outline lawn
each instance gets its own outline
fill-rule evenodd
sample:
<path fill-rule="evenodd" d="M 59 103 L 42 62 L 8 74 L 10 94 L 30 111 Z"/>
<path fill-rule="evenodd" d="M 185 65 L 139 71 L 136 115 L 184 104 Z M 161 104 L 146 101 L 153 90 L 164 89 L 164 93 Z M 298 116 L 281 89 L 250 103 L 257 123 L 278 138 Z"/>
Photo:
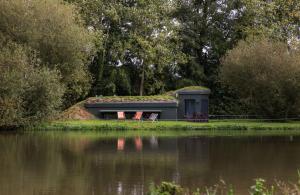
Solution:
<path fill-rule="evenodd" d="M 283 134 L 295 134 L 300 135 L 300 122 L 268 122 L 248 120 L 213 120 L 207 123 L 201 123 L 181 121 L 161 121 L 157 122 L 143 121 L 133 121 L 129 120 L 127 121 L 105 120 L 74 120 L 72 121 L 56 121 L 42 124 L 32 129 L 39 130 L 52 130 L 75 131 L 96 131 L 107 132 L 111 131 L 118 132 L 127 132 L 128 134 L 140 132 L 145 132 L 142 134 L 148 134 L 151 132 L 156 132 L 162 134 L 169 134 L 198 135 L 203 135 L 207 134 L 211 135 L 218 134 L 224 134 L 222 135 L 233 134 L 247 135 L 256 134 L 276 135 Z"/>

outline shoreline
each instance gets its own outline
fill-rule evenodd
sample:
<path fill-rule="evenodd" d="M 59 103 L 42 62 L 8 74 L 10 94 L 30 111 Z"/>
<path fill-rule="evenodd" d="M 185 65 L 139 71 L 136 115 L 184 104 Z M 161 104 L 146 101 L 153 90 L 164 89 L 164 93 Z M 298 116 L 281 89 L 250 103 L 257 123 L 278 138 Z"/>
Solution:
<path fill-rule="evenodd" d="M 69 121 L 56 121 L 39 124 L 39 125 L 25 129 L 25 131 L 33 132 L 37 131 L 46 132 L 44 131 L 69 132 L 93 133 L 102 134 L 107 137 L 117 135 L 132 136 L 136 135 L 147 136 L 155 135 L 162 136 L 257 136 L 255 135 L 261 136 L 268 135 L 266 136 L 287 135 L 300 135 L 300 122 L 266 122 L 258 121 L 236 120 L 213 120 L 207 123 L 202 123 L 179 121 L 160 121 L 156 122 L 142 121 L 120 121 L 112 120 L 114 121 L 102 120 L 88 120 L 84 121 L 80 120 Z"/>

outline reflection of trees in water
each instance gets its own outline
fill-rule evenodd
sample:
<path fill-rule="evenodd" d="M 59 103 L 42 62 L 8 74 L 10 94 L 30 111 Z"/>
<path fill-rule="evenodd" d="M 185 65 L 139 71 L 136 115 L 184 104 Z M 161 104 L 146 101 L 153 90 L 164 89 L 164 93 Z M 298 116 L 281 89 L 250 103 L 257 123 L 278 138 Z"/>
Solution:
<path fill-rule="evenodd" d="M 287 176 L 296 175 L 296 170 L 300 162 L 300 157 L 296 154 L 300 153 L 299 138 L 264 138 L 191 138 L 165 139 L 141 138 L 142 150 L 137 151 L 135 138 L 127 139 L 123 152 L 118 152 L 118 139 L 92 139 L 81 137 L 66 137 L 35 135 L 10 135 L 0 136 L 0 194 L 20 194 L 24 195 L 37 194 L 79 195 L 84 194 L 106 194 L 129 193 L 134 191 L 138 194 L 147 189 L 150 182 L 158 182 L 162 180 L 175 180 L 186 186 L 193 187 L 199 187 L 199 185 L 216 183 L 220 176 L 230 183 L 237 183 L 241 185 L 248 177 L 250 182 L 259 174 L 266 177 L 273 178 L 277 175 Z"/>
<path fill-rule="evenodd" d="M 50 190 L 52 188 L 57 186 L 58 179 L 64 175 L 64 167 L 61 158 L 57 154 L 59 146 L 52 143 L 46 138 L 42 138 L 34 136 L 6 135 L 8 136 L 0 136 L 0 177 L 0 194 L 18 194 L 27 195 Z"/>
<path fill-rule="evenodd" d="M 105 158 L 105 160 L 100 160 L 97 164 L 94 160 L 92 163 L 94 172 L 92 181 L 99 181 L 97 187 L 100 191 L 101 186 L 103 192 L 105 188 L 108 194 L 114 190 L 121 189 L 115 187 L 116 183 L 121 183 L 126 186 L 122 191 L 128 193 L 128 189 L 136 191 L 140 194 L 144 190 L 144 183 L 147 183 L 146 188 L 147 189 L 150 182 L 159 180 L 162 175 L 169 175 L 167 179 L 171 178 L 174 171 L 174 163 L 176 163 L 176 154 L 174 155 L 169 149 L 165 150 L 163 149 L 158 151 L 151 148 L 151 144 L 148 138 L 143 138 L 138 141 L 142 140 L 143 150 L 137 152 L 136 143 L 137 139 L 131 138 L 126 140 L 126 145 L 124 148 L 123 152 L 116 152 L 116 144 L 117 140 L 109 140 L 94 142 L 86 151 L 85 155 L 93 156 L 94 159 Z"/>
<path fill-rule="evenodd" d="M 168 148 L 164 150 L 159 151 L 151 149 L 149 140 L 145 138 L 141 144 L 142 139 L 134 139 L 128 140 L 126 150 L 121 153 L 116 152 L 116 140 L 105 140 L 93 141 L 81 138 L 71 139 L 61 138 L 61 139 L 44 136 L 33 136 L 25 135 L 20 137 L 12 135 L 4 138 L 0 137 L 0 152 L 0 169 L 1 173 L 0 194 L 32 194 L 36 193 L 55 194 L 89 194 L 102 192 L 104 194 L 114 194 L 122 189 L 124 193 L 132 190 L 138 193 L 144 190 L 144 182 L 149 183 L 153 181 L 158 181 L 161 175 L 167 175 L 171 178 L 176 157 Z M 136 142 L 138 146 L 143 146 L 143 150 L 137 153 Z"/>

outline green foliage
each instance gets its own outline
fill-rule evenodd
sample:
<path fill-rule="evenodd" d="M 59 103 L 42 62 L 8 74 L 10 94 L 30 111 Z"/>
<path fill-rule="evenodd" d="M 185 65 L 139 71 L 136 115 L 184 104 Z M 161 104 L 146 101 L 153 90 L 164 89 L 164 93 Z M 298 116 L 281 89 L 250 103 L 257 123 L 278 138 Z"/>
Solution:
<path fill-rule="evenodd" d="M 270 189 L 267 188 L 265 183 L 267 182 L 263 179 L 260 178 L 255 180 L 255 185 L 251 186 L 250 191 L 250 195 L 274 195 L 274 189 L 273 185 Z"/>
<path fill-rule="evenodd" d="M 241 26 L 243 32 L 248 36 L 259 36 L 268 37 L 276 40 L 293 43 L 298 42 L 297 38 L 300 33 L 299 25 L 300 17 L 300 2 L 292 0 L 274 0 L 270 1 L 260 0 L 243 0 L 245 7 L 245 20 L 244 25 Z"/>
<path fill-rule="evenodd" d="M 153 184 L 150 185 L 150 189 L 149 190 L 148 195 L 181 195 L 190 195 L 188 194 L 198 195 L 202 194 L 205 195 L 215 195 L 219 194 L 234 195 L 233 189 L 231 188 L 227 189 L 227 187 L 224 182 L 221 188 L 218 184 L 213 187 L 209 188 L 204 188 L 206 189 L 202 192 L 198 189 L 196 192 L 190 193 L 185 189 L 181 188 L 180 186 L 173 183 L 166 182 L 162 182 L 160 185 L 156 186 Z M 249 193 L 251 195 L 273 195 L 275 194 L 275 190 L 273 186 L 269 189 L 266 187 L 265 180 L 261 179 L 256 179 L 255 181 L 255 185 L 251 186 Z"/>
<path fill-rule="evenodd" d="M 154 186 L 154 184 L 153 183 L 150 187 L 150 193 L 149 191 L 148 195 L 178 195 L 183 194 L 183 190 L 180 186 L 173 183 L 166 182 L 162 182 L 159 186 Z"/>
<path fill-rule="evenodd" d="M 176 102 L 176 98 L 172 96 L 166 95 L 155 95 L 151 96 L 102 96 L 94 98 L 90 98 L 86 101 L 87 103 L 100 102 L 147 102 L 147 101 L 149 102 L 154 101 L 152 102 L 167 101 L 171 101 Z"/>
<path fill-rule="evenodd" d="M 186 135 L 190 134 L 199 135 L 229 135 L 232 133 L 236 133 L 239 135 L 292 135 L 294 134 L 299 135 L 299 133 L 300 123 L 296 122 L 277 123 L 273 122 L 251 121 L 244 120 L 218 121 L 211 121 L 208 123 L 203 123 L 180 121 L 159 121 L 154 123 L 150 121 L 137 122 L 135 121 L 127 120 L 124 122 L 120 123 L 120 121 L 114 120 L 86 120 L 82 121 L 70 120 L 65 121 L 56 121 L 51 123 L 47 123 L 36 128 L 43 130 L 71 130 L 78 131 L 76 130 L 89 131 L 131 131 L 138 133 L 142 131 L 152 131 L 157 132 L 170 130 L 175 131 L 184 131 Z"/>
<path fill-rule="evenodd" d="M 189 90 L 189 91 L 193 90 L 191 91 L 196 90 L 202 90 L 210 92 L 210 89 L 206 88 L 208 87 L 200 86 L 190 86 L 181 88 L 178 89 L 173 91 L 169 91 L 163 94 L 173 96 L 177 95 L 175 94 L 181 91 Z"/>
<path fill-rule="evenodd" d="M 4 0 L 0 2 L 0 36 L 5 37 L 17 43 L 31 48 L 42 62 L 42 64 L 52 70 L 57 69 L 61 75 L 61 80 L 67 87 L 65 94 L 65 102 L 66 106 L 73 103 L 87 94 L 90 86 L 90 77 L 86 66 L 88 58 L 93 51 L 93 34 L 88 32 L 81 21 L 74 6 L 66 3 L 60 0 L 34 0 L 30 1 L 18 0 Z"/>
<path fill-rule="evenodd" d="M 38 58 L 34 55 L 32 55 L 32 50 L 11 42 L 10 41 L 0 40 L 0 67 L 1 71 L 0 78 L 0 128 L 20 126 L 46 119 L 52 117 L 60 106 L 61 106 L 64 89 L 60 82 L 59 72 L 55 70 L 49 70 L 48 68 L 42 67 Z"/>
<path fill-rule="evenodd" d="M 56 115 L 58 111 L 62 105 L 62 96 L 64 92 L 64 88 L 61 84 L 59 80 L 60 80 L 59 71 L 54 70 L 50 70 L 47 68 L 42 67 L 40 68 L 35 68 L 32 72 L 28 81 L 27 85 L 29 85 L 25 89 L 23 100 L 24 115 L 26 118 L 26 120 L 35 121 L 39 121 L 44 119 L 48 119 Z"/>
<path fill-rule="evenodd" d="M 176 86 L 173 85 L 172 89 L 193 85 L 204 85 L 213 90 L 210 97 L 210 108 L 213 113 L 218 114 L 222 114 L 236 111 L 231 104 L 235 99 L 230 92 L 222 87 L 218 80 L 218 74 L 220 66 L 220 58 L 240 40 L 244 35 L 240 27 L 245 20 L 243 11 L 244 5 L 242 1 L 236 0 L 210 1 L 205 1 L 191 0 L 189 1 L 177 0 L 177 4 L 178 8 L 175 12 L 175 17 L 181 23 L 180 35 L 183 47 L 182 50 L 188 57 L 187 63 L 180 63 L 178 69 L 179 78 L 175 79 Z"/>
<path fill-rule="evenodd" d="M 228 52 L 223 61 L 222 74 L 222 81 L 235 91 L 238 96 L 248 108 L 250 114 L 251 113 L 273 118 L 286 117 L 299 114 L 300 80 L 300 54 L 298 50 L 288 50 L 288 46 L 284 43 L 271 41 L 262 39 L 264 40 L 254 40 L 250 42 L 241 41 L 236 48 Z"/>
<path fill-rule="evenodd" d="M 95 82 L 91 95 L 110 95 L 116 93 L 125 95 L 132 94 L 153 94 L 163 91 L 165 86 L 165 82 L 163 76 L 165 71 L 174 67 L 176 62 L 184 61 L 184 56 L 180 51 L 178 42 L 177 31 L 178 27 L 171 16 L 174 7 L 172 1 L 156 0 L 149 0 L 127 1 L 93 0 L 89 1 L 79 0 L 72 0 L 81 8 L 81 12 L 87 25 L 103 32 L 103 48 L 99 49 L 94 61 L 91 65 Z M 118 82 L 120 81 L 112 76 L 115 69 L 121 75 L 123 84 Z M 111 88 L 105 89 L 107 85 Z M 133 87 L 128 88 L 129 84 Z M 127 78 L 125 79 L 125 73 Z"/>
<path fill-rule="evenodd" d="M 298 70 L 299 52 L 294 50 L 299 47 L 300 2 L 291 0 L 232 0 L 216 1 L 178 0 L 174 1 L 156 0 L 88 0 L 1 0 L 0 5 L 0 39 L 15 44 L 27 52 L 0 50 L 14 63 L 11 56 L 16 57 L 16 62 L 22 64 L 25 58 L 30 58 L 34 70 L 27 70 L 26 65 L 4 73 L 2 82 L 12 87 L 4 90 L 9 94 L 24 94 L 23 72 L 35 72 L 31 77 L 36 79 L 27 82 L 34 87 L 27 92 L 33 97 L 22 98 L 18 95 L 12 95 L 10 99 L 1 99 L 2 103 L 11 107 L 4 112 L 19 118 L 21 112 L 17 112 L 24 104 L 28 104 L 38 96 L 38 82 L 46 82 L 45 88 L 65 88 L 64 97 L 64 108 L 89 95 L 148 95 L 161 94 L 167 91 L 188 86 L 196 86 L 205 85 L 211 89 L 211 114 L 239 114 L 252 113 L 275 117 L 299 114 Z M 46 116 L 47 112 L 57 106 L 42 106 L 33 105 L 28 115 Z M 258 37 L 267 37 L 272 43 L 257 43 Z M 43 96 L 58 100 L 60 93 L 56 96 L 46 91 Z M 248 47 L 246 42 L 241 42 L 233 49 L 241 39 L 253 40 L 253 45 Z M 221 60 L 225 55 L 224 67 L 220 70 Z M 239 59 L 229 56 L 243 56 L 242 52 L 250 52 Z M 240 67 L 241 74 L 233 73 Z M 249 93 L 241 91 L 249 88 Z M 62 86 L 58 87 L 57 78 Z M 219 75 L 220 71 L 222 79 L 220 83 Z M 11 102 L 23 102 L 14 105 Z"/>
<path fill-rule="evenodd" d="M 220 59 L 242 39 L 249 37 L 254 38 L 263 36 L 275 40 L 280 40 L 289 43 L 290 48 L 296 47 L 299 33 L 299 13 L 300 5 L 298 1 L 292 1 L 276 0 L 272 1 L 254 0 L 196 1 L 197 0 L 185 1 L 181 0 L 171 1 L 154 0 L 123 1 L 95 0 L 88 1 L 82 0 L 66 0 L 76 4 L 80 9 L 86 25 L 94 31 L 102 33 L 103 44 L 97 48 L 97 54 L 89 67 L 94 80 L 90 95 L 119 95 L 156 94 L 182 87 L 193 85 L 204 85 L 212 89 L 210 110 L 215 114 L 244 114 L 244 104 L 238 100 L 236 93 L 226 86 L 222 85 L 219 79 L 220 65 Z"/>

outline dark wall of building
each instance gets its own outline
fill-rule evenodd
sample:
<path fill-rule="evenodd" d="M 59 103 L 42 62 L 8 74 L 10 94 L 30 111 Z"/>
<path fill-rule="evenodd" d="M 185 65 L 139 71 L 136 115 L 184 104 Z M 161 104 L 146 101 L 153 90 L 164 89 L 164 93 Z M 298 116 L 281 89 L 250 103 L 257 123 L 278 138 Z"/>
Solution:
<path fill-rule="evenodd" d="M 100 118 L 101 118 L 101 112 L 112 111 L 130 111 L 134 112 L 137 111 L 150 112 L 154 112 L 159 111 L 159 118 L 165 120 L 172 120 L 177 119 L 177 102 L 172 102 L 170 103 L 103 103 L 89 104 L 85 104 L 86 109 L 92 114 Z"/>
<path fill-rule="evenodd" d="M 178 109 L 178 116 L 176 116 L 180 119 L 183 119 L 187 117 L 186 114 L 187 104 L 189 100 L 193 100 L 192 101 L 195 106 L 194 107 L 194 112 L 196 113 L 200 113 L 206 116 L 208 116 L 208 105 L 209 95 L 207 94 L 186 93 L 185 93 L 181 93 L 183 94 L 178 94 L 178 102 L 179 100 Z"/>

